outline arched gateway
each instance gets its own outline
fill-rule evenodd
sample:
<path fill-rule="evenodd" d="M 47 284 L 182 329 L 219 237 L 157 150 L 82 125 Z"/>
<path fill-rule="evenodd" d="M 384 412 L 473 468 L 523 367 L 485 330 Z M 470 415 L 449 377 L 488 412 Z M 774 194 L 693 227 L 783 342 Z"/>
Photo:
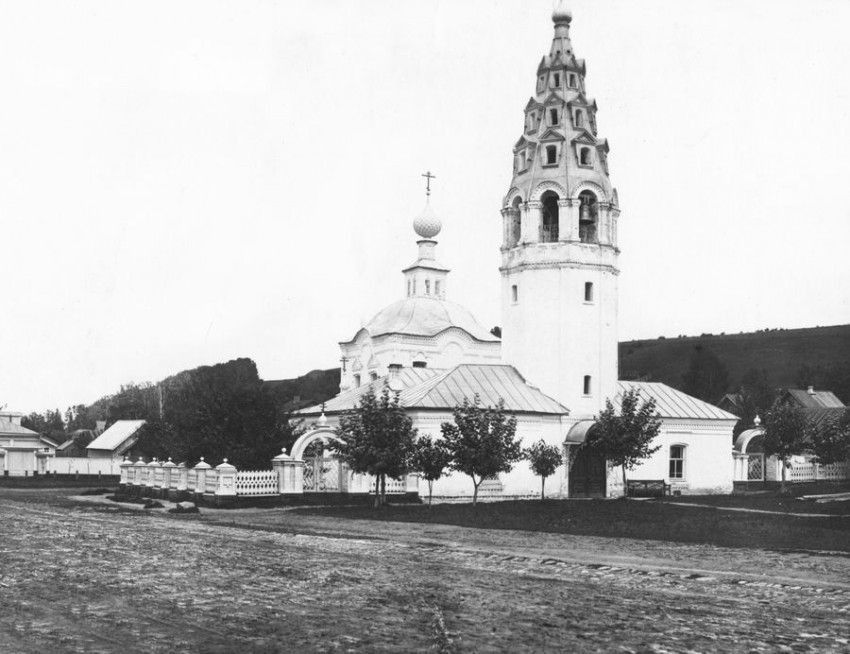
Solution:
<path fill-rule="evenodd" d="M 303 492 L 307 493 L 316 492 L 339 493 L 348 490 L 348 468 L 326 447 L 332 442 L 340 440 L 333 428 L 325 426 L 321 426 L 304 434 L 296 441 L 291 450 L 290 456 L 297 461 L 303 461 L 302 476 Z"/>

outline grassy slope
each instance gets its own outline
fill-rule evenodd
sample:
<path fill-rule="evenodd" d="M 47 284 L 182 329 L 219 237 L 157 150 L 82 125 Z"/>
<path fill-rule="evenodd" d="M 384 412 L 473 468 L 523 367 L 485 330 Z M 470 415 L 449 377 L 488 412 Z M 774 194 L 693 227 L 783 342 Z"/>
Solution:
<path fill-rule="evenodd" d="M 731 383 L 736 386 L 749 368 L 765 369 L 775 384 L 783 387 L 794 386 L 797 371 L 804 364 L 814 367 L 843 362 L 850 367 L 850 325 L 738 334 L 628 341 L 619 344 L 621 378 L 649 377 L 653 381 L 660 381 L 680 388 L 694 345 L 701 344 L 715 352 L 728 368 Z"/>

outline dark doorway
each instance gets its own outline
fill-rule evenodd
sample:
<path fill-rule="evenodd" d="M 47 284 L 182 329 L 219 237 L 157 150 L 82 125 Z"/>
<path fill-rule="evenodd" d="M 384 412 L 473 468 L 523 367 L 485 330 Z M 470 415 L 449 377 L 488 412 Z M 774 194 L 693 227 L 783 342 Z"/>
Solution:
<path fill-rule="evenodd" d="M 569 477 L 569 498 L 586 498 L 591 497 L 604 498 L 606 493 L 606 480 L 607 466 L 604 456 L 587 448 L 581 448 L 575 456 L 570 468 Z"/>

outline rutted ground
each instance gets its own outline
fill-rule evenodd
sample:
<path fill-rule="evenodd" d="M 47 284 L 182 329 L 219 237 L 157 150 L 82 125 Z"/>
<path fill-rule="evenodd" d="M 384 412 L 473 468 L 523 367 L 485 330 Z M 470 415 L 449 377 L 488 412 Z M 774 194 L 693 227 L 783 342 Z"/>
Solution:
<path fill-rule="evenodd" d="M 520 651 L 797 652 L 850 651 L 850 557 L 824 554 L 766 552 L 642 541 L 468 529 L 446 526 L 348 521 L 281 510 L 205 511 L 199 518 L 120 510 L 100 504 L 64 502 L 57 491 L 34 493 L 0 491 L 0 651 L 4 653 L 69 652 L 196 652 L 391 651 L 487 652 Z"/>

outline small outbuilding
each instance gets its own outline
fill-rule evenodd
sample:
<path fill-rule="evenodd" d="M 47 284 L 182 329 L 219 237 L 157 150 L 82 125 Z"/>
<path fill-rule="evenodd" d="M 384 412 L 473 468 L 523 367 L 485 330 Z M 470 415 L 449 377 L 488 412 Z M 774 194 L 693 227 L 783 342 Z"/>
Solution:
<path fill-rule="evenodd" d="M 1 412 L 0 417 L 0 468 L 6 476 L 19 476 L 32 475 L 44 469 L 44 461 L 55 453 L 57 444 L 50 439 L 21 425 L 22 414 L 14 412 Z"/>
<path fill-rule="evenodd" d="M 86 447 L 88 458 L 111 458 L 115 460 L 120 460 L 136 443 L 139 437 L 139 433 L 146 420 L 119 420 L 108 428 Z"/>

